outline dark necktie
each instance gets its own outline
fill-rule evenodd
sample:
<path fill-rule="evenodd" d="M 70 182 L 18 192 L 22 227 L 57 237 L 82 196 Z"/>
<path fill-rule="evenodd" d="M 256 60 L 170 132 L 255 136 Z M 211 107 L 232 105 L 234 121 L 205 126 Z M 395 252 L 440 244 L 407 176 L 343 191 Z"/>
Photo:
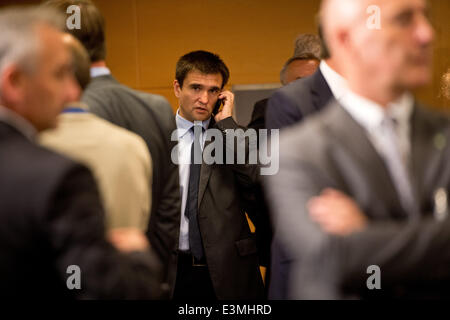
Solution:
<path fill-rule="evenodd" d="M 191 252 L 194 257 L 199 260 L 203 257 L 203 247 L 198 222 L 198 195 L 200 175 L 202 154 L 200 137 L 201 139 L 201 134 L 204 129 L 202 126 L 194 126 L 190 129 L 194 132 L 194 140 L 191 149 L 191 159 L 189 181 L 187 202 L 186 203 L 185 215 L 189 220 L 189 243 Z"/>

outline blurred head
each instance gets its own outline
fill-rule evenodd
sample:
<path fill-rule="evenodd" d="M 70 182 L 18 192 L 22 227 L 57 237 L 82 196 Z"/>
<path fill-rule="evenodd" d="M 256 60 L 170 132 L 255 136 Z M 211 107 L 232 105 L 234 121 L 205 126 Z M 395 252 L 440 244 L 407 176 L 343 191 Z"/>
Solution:
<path fill-rule="evenodd" d="M 432 42 L 434 34 L 427 15 L 427 4 L 425 0 L 323 0 L 320 17 L 324 37 L 331 55 L 341 65 L 343 74 L 352 89 L 384 104 L 397 97 L 405 91 L 419 87 L 428 83 L 431 77 Z M 377 28 L 369 23 L 374 14 L 379 14 L 381 27 Z M 376 8 L 378 11 L 371 11 L 370 8 Z"/>
<path fill-rule="evenodd" d="M 67 17 L 67 8 L 73 5 L 80 7 L 80 29 L 74 29 L 70 30 L 66 28 L 66 31 L 78 39 L 84 46 L 88 52 L 90 59 L 92 63 L 105 60 L 106 58 L 105 29 L 105 23 L 102 14 L 92 1 L 88 0 L 47 0 L 42 6 L 55 8 Z"/>
<path fill-rule="evenodd" d="M 320 60 L 322 56 L 321 40 L 317 35 L 309 34 L 301 34 L 297 36 L 295 41 L 295 45 L 293 57 L 305 55 L 309 55 L 314 56 L 315 59 Z"/>
<path fill-rule="evenodd" d="M 176 72 L 174 84 L 174 91 L 175 95 L 179 100 L 179 111 L 181 116 L 190 121 L 203 121 L 210 118 L 221 91 L 228 81 L 229 77 L 229 70 L 219 56 L 209 52 L 203 51 L 195 51 L 182 56 L 178 61 L 176 67 Z"/>
<path fill-rule="evenodd" d="M 305 77 L 311 76 L 317 69 L 319 67 L 320 61 L 316 56 L 309 54 L 304 54 L 302 55 L 293 57 L 288 60 L 283 67 L 280 73 L 280 80 L 283 85 L 286 85 L 296 80 L 301 79 Z"/>
<path fill-rule="evenodd" d="M 64 42 L 70 51 L 72 57 L 73 67 L 74 74 L 78 84 L 83 91 L 86 88 L 90 81 L 90 61 L 89 56 L 86 50 L 82 44 L 74 37 L 70 33 L 65 33 L 63 39 Z"/>
<path fill-rule="evenodd" d="M 81 93 L 73 75 L 71 56 L 63 41 L 63 33 L 64 17 L 59 15 L 58 12 L 48 9 L 30 7 L 32 8 L 14 8 L 2 10 L 0 14 L 0 29 L 2 33 L 0 40 L 0 102 L 3 106 L 12 110 L 26 119 L 39 131 L 56 126 L 57 117 L 67 103 L 78 100 Z"/>

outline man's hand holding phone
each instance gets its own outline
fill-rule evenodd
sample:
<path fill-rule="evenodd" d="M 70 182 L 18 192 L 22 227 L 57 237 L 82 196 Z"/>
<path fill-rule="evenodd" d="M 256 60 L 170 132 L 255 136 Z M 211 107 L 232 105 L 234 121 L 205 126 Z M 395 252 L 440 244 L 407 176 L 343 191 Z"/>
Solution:
<path fill-rule="evenodd" d="M 224 119 L 232 116 L 234 105 L 234 94 L 230 91 L 224 91 L 219 94 L 219 95 L 218 99 L 222 101 L 222 105 L 218 110 L 214 110 L 213 112 L 215 121 L 218 122 Z"/>

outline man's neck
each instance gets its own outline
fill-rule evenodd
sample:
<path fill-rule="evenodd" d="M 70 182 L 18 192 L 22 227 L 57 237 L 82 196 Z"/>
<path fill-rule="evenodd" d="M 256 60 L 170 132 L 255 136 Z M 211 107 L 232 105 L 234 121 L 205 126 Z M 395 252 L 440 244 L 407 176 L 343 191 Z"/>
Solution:
<path fill-rule="evenodd" d="M 100 67 L 106 67 L 106 62 L 103 60 L 99 61 L 98 61 L 91 63 L 91 68 Z"/>
<path fill-rule="evenodd" d="M 333 58 L 329 58 L 324 60 L 328 66 L 332 69 L 337 73 L 342 76 L 341 70 L 336 62 Z"/>
<path fill-rule="evenodd" d="M 405 92 L 404 90 L 387 89 L 383 89 L 379 87 L 369 86 L 364 86 L 359 84 L 355 84 L 350 87 L 353 92 L 363 97 L 376 103 L 384 108 L 388 108 L 389 104 L 395 101 L 401 97 Z M 376 90 L 369 90 L 372 88 L 376 88 Z"/>

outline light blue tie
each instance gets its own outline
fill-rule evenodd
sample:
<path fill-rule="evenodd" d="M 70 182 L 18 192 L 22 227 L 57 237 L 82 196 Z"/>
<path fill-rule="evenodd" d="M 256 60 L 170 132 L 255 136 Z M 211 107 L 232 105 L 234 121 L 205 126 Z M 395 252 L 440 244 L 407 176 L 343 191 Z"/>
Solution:
<path fill-rule="evenodd" d="M 395 128 L 396 122 L 391 118 L 387 116 L 382 121 L 380 133 L 383 137 L 384 149 L 385 152 L 384 157 L 395 186 L 400 198 L 402 206 L 410 216 L 415 212 L 415 203 L 411 181 L 408 171 L 408 165 L 406 160 L 402 155 L 400 149 L 398 136 Z"/>

